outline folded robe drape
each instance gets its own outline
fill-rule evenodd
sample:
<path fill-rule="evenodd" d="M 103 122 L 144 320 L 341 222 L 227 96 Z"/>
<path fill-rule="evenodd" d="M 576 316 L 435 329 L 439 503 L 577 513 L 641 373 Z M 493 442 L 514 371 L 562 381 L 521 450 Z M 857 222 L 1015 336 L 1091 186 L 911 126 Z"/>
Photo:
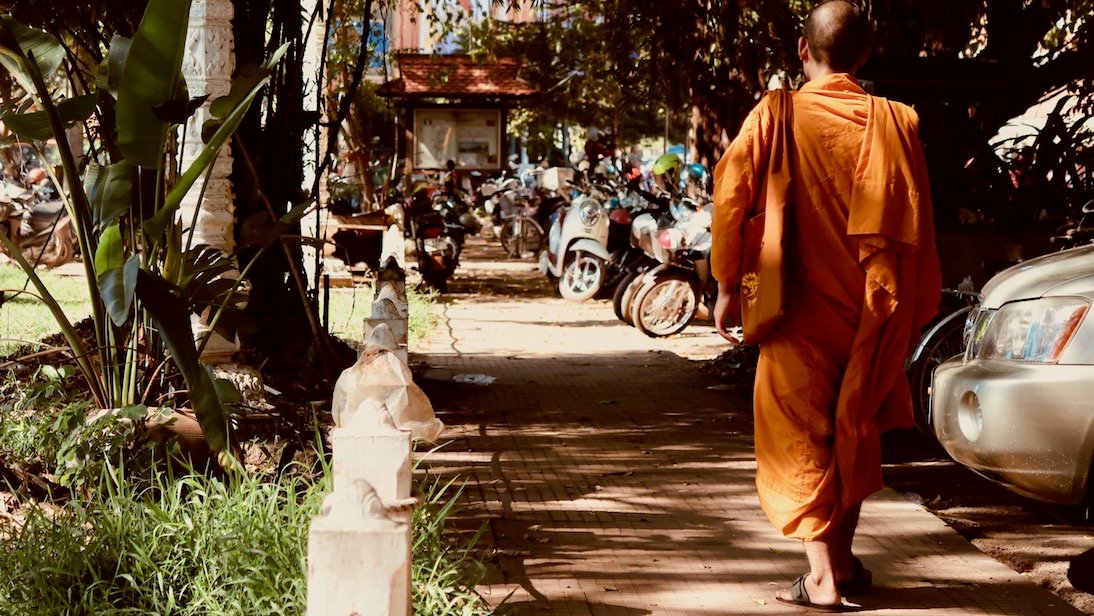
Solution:
<path fill-rule="evenodd" d="M 903 374 L 904 361 L 921 327 L 935 314 L 941 289 L 926 169 L 918 139 L 918 118 L 909 107 L 866 94 L 852 77 L 838 73 L 808 82 L 794 97 L 794 190 L 789 212 L 793 233 L 787 239 L 786 317 L 762 345 L 754 395 L 757 483 L 761 505 L 776 528 L 785 535 L 806 540 L 819 539 L 842 513 L 882 487 L 880 433 L 912 424 L 910 391 Z M 750 115 L 716 169 L 712 261 L 715 278 L 734 287 L 739 281 L 741 229 L 762 182 L 773 118 L 765 99 Z"/>

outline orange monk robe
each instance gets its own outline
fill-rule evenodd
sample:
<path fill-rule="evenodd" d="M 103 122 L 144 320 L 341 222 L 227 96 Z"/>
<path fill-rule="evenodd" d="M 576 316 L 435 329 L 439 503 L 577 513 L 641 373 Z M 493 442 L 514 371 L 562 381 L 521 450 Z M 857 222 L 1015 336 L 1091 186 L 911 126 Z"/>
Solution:
<path fill-rule="evenodd" d="M 754 397 L 757 483 L 761 505 L 775 527 L 787 536 L 807 540 L 819 539 L 842 514 L 882 487 L 880 434 L 888 429 L 913 425 L 910 391 L 903 373 L 904 362 L 923 325 L 934 315 L 939 302 L 940 279 L 926 169 L 917 135 L 919 119 L 909 107 L 867 95 L 853 78 L 843 73 L 811 81 L 794 95 L 794 141 L 793 200 L 787 210 L 786 316 L 761 345 Z M 768 140 L 774 120 L 766 98 L 747 118 L 740 132 L 716 168 L 712 263 L 717 280 L 734 288 L 739 284 L 742 227 L 764 179 Z"/>

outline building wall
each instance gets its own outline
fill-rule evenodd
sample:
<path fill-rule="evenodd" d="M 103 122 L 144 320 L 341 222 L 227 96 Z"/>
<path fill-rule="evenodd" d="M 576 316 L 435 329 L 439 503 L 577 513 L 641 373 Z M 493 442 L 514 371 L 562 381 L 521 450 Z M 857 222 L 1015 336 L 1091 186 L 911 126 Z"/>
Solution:
<path fill-rule="evenodd" d="M 440 46 L 442 52 L 450 51 L 431 29 L 431 18 L 420 11 L 416 0 L 398 0 L 395 9 L 386 16 L 390 48 L 394 51 L 428 53 L 433 53 Z M 542 12 L 534 7 L 532 0 L 521 0 L 518 6 L 511 8 L 494 4 L 491 0 L 447 0 L 446 7 L 439 10 L 448 11 L 449 15 L 470 15 L 471 19 L 478 21 L 490 19 L 518 23 L 531 23 L 539 20 Z M 446 15 L 442 14 L 438 16 L 443 22 L 451 19 Z M 432 3 L 428 3 L 427 10 L 434 10 Z"/>

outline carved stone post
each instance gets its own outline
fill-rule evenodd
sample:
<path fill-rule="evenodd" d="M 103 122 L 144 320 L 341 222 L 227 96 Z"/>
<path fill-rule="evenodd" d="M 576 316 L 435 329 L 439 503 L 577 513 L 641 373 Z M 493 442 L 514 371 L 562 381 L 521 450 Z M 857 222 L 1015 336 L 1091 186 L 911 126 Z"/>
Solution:
<path fill-rule="evenodd" d="M 183 71 L 191 96 L 210 95 L 210 100 L 229 94 L 232 75 L 235 67 L 232 24 L 234 10 L 232 0 L 193 0 L 185 46 Z M 211 171 L 203 199 L 199 203 L 201 181 L 193 187 L 182 201 L 180 216 L 185 229 L 194 226 L 194 245 L 206 244 L 230 254 L 234 251 L 234 207 L 231 181 L 232 157 L 229 145 L 224 145 Z M 193 115 L 184 128 L 180 154 L 185 170 L 202 150 L 201 127 L 211 117 L 208 102 Z M 201 358 L 207 363 L 218 364 L 229 362 L 233 353 L 238 350 L 238 344 L 214 334 Z M 194 319 L 195 336 L 200 338 L 209 333 L 207 322 L 209 315 Z"/>

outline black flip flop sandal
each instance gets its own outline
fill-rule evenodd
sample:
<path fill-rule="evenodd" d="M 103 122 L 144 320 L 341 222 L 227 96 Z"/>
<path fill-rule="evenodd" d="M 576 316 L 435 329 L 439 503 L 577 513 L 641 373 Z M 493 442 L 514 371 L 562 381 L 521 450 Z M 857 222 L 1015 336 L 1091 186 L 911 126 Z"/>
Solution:
<path fill-rule="evenodd" d="M 808 574 L 805 574 L 793 581 L 791 588 L 791 599 L 786 599 L 776 595 L 776 600 L 783 603 L 797 606 L 820 612 L 833 613 L 848 611 L 846 605 L 842 603 L 834 604 L 819 604 L 811 601 L 805 587 L 805 579 Z"/>

